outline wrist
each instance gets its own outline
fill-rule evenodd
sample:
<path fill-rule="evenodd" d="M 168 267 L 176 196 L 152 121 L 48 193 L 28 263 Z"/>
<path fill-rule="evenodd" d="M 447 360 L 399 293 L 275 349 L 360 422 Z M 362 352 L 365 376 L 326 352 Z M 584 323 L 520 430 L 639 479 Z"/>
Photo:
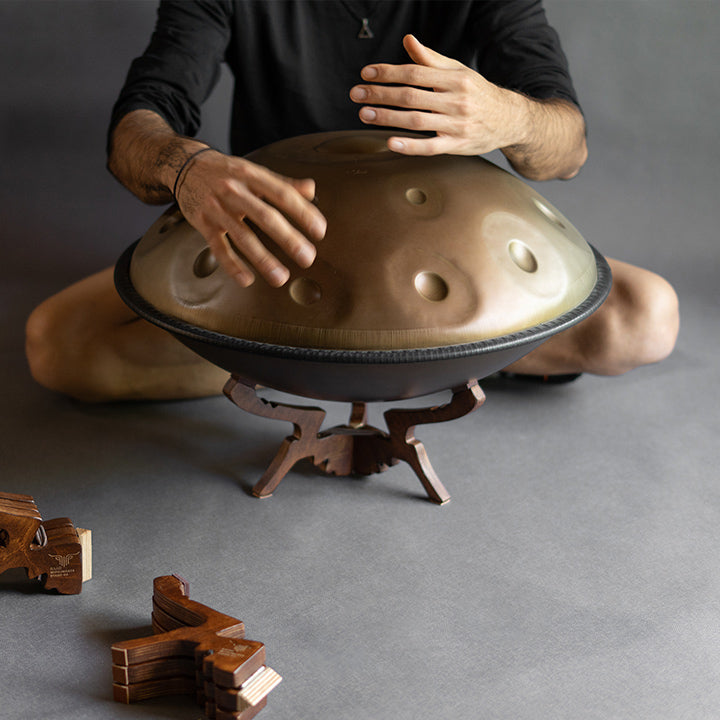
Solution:
<path fill-rule="evenodd" d="M 533 132 L 538 120 L 536 103 L 530 98 L 518 92 L 506 90 L 507 96 L 507 102 L 510 110 L 509 114 L 508 133 L 509 142 L 504 146 L 508 149 L 515 149 L 519 152 L 526 152 L 533 145 Z"/>
<path fill-rule="evenodd" d="M 179 188 L 182 178 L 198 153 L 210 149 L 206 143 L 176 135 L 162 139 L 156 149 L 155 158 L 155 167 L 157 168 L 159 180 L 169 193 L 174 197 Z"/>
<path fill-rule="evenodd" d="M 530 98 L 518 92 L 503 90 L 506 94 L 505 102 L 508 109 L 506 131 L 507 142 L 499 149 L 510 159 L 526 158 L 532 156 L 536 142 L 535 129 L 538 125 L 537 108 L 535 102 Z"/>
<path fill-rule="evenodd" d="M 188 172 L 198 156 L 208 151 L 215 150 L 210 146 L 204 145 L 190 154 L 177 172 L 172 190 L 172 195 L 175 202 L 179 205 L 178 193 L 185 180 Z"/>
<path fill-rule="evenodd" d="M 150 110 L 133 110 L 123 117 L 115 127 L 111 140 L 108 167 L 113 175 L 142 201 L 153 204 L 164 204 L 171 200 L 172 192 L 179 170 L 192 154 L 207 145 L 199 141 L 178 135 L 161 116 Z"/>

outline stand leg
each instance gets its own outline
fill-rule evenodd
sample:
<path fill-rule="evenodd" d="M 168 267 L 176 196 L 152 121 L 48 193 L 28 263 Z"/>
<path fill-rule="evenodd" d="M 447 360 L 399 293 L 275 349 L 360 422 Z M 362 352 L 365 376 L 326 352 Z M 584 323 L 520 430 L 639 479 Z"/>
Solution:
<path fill-rule="evenodd" d="M 409 464 L 418 476 L 431 500 L 436 503 L 443 504 L 450 500 L 450 496 L 432 467 L 423 443 L 414 437 L 415 425 L 442 422 L 461 417 L 480 407 L 486 398 L 476 380 L 472 380 L 465 385 L 453 389 L 453 396 L 450 402 L 445 405 L 416 410 L 393 409 L 386 412 L 384 416 L 388 427 L 393 456 Z"/>
<path fill-rule="evenodd" d="M 242 378 L 232 376 L 226 384 L 224 391 L 227 397 L 242 409 L 259 416 L 291 422 L 293 426 L 293 434 L 285 439 L 269 467 L 253 488 L 252 492 L 256 497 L 263 498 L 271 496 L 288 471 L 301 459 L 312 458 L 314 464 L 323 470 L 332 474 L 347 475 L 352 471 L 352 437 L 348 435 L 320 435 L 320 429 L 326 414 L 321 408 L 297 406 L 272 402 L 261 398 L 256 394 L 257 386 L 246 383 Z"/>

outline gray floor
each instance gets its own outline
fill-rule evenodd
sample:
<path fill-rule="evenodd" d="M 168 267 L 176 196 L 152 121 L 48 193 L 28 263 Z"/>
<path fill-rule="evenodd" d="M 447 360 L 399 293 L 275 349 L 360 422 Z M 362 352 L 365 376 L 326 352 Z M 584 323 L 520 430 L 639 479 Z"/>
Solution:
<path fill-rule="evenodd" d="M 568 387 L 532 388 L 489 382 L 485 407 L 454 424 L 421 427 L 418 433 L 454 499 L 441 509 L 423 500 L 421 485 L 405 465 L 368 479 L 328 479 L 306 467 L 291 471 L 272 499 L 258 502 L 245 491 L 257 479 L 290 426 L 246 417 L 223 398 L 189 402 L 84 406 L 47 392 L 31 382 L 22 351 L 24 319 L 36 302 L 75 279 L 111 263 L 159 212 L 141 207 L 104 172 L 104 130 L 109 108 L 129 60 L 145 43 L 154 8 L 149 3 L 0 3 L 2 88 L 0 198 L 2 353 L 0 432 L 1 490 L 32 494 L 45 517 L 68 516 L 94 533 L 94 576 L 79 596 L 49 596 L 13 572 L 0 576 L 0 718 L 200 718 L 200 710 L 182 697 L 125 707 L 111 702 L 110 643 L 148 633 L 153 577 L 175 572 L 190 580 L 192 598 L 245 621 L 249 637 L 266 643 L 269 662 L 284 678 L 261 717 L 346 720 L 431 717 L 524 719 L 707 718 L 720 716 L 720 481 L 718 470 L 718 239 L 720 19 L 711 1 L 549 2 L 547 10 L 565 42 L 590 128 L 591 159 L 578 179 L 540 187 L 603 253 L 647 266 L 672 280 L 682 300 L 682 330 L 676 351 L 666 362 L 614 379 L 586 377 Z M 223 101 L 214 98 L 205 136 L 223 135 Z M 331 422 L 344 422 L 346 407 L 331 405 Z"/>

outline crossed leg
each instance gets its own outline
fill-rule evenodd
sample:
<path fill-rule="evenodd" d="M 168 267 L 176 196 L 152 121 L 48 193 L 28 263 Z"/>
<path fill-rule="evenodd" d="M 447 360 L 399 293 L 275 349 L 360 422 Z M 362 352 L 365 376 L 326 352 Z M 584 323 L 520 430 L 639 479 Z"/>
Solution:
<path fill-rule="evenodd" d="M 220 394 L 229 374 L 196 355 L 168 333 L 137 317 L 123 302 L 115 291 L 111 269 L 107 269 L 74 284 L 43 302 L 29 317 L 26 330 L 26 352 L 32 375 L 42 386 L 88 402 L 141 399 L 180 399 Z M 675 344 L 679 326 L 678 302 L 674 290 L 664 279 L 649 271 L 615 260 L 609 260 L 613 275 L 613 285 L 609 297 L 599 310 L 579 324 L 555 336 L 508 368 L 514 372 L 545 375 L 585 372 L 603 375 L 617 375 L 639 366 L 660 361 L 669 355 Z"/>
<path fill-rule="evenodd" d="M 653 272 L 617 260 L 607 259 L 613 274 L 612 288 L 604 304 L 590 317 L 570 329 L 552 337 L 535 350 L 509 366 L 508 370 L 520 373 L 547 375 L 585 372 L 600 375 L 619 375 L 637 367 L 658 362 L 666 358 L 674 349 L 679 329 L 679 308 L 676 293 L 668 282 Z"/>
<path fill-rule="evenodd" d="M 32 375 L 41 385 L 83 401 L 96 402 L 119 400 L 153 400 L 189 398 L 220 394 L 229 374 L 195 354 L 167 332 L 140 318 L 124 304 L 115 289 L 111 267 L 72 285 L 46 300 L 31 313 L 26 326 L 26 353 Z"/>

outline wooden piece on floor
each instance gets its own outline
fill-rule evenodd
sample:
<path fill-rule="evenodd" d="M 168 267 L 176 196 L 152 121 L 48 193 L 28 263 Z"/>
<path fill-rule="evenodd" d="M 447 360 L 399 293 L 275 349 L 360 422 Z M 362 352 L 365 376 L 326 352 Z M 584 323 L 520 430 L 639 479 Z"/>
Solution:
<path fill-rule="evenodd" d="M 156 635 L 118 643 L 112 646 L 113 674 L 113 698 L 119 702 L 128 703 L 164 695 L 193 694 L 204 708 L 208 718 L 224 717 L 236 720 L 250 720 L 266 705 L 268 695 L 282 679 L 275 671 L 265 665 L 265 646 L 260 642 L 244 639 L 245 628 L 243 622 L 189 599 L 189 585 L 179 575 L 157 577 L 154 581 L 152 621 Z"/>
<path fill-rule="evenodd" d="M 32 496 L 10 493 L 0 493 L 0 573 L 13 568 L 25 568 L 30 579 L 40 579 L 46 590 L 53 589 L 62 594 L 80 594 L 85 577 L 84 568 L 85 561 L 83 543 L 76 529 L 68 518 L 59 518 L 43 521 Z M 90 554 L 90 539 L 88 535 L 84 540 Z"/>

